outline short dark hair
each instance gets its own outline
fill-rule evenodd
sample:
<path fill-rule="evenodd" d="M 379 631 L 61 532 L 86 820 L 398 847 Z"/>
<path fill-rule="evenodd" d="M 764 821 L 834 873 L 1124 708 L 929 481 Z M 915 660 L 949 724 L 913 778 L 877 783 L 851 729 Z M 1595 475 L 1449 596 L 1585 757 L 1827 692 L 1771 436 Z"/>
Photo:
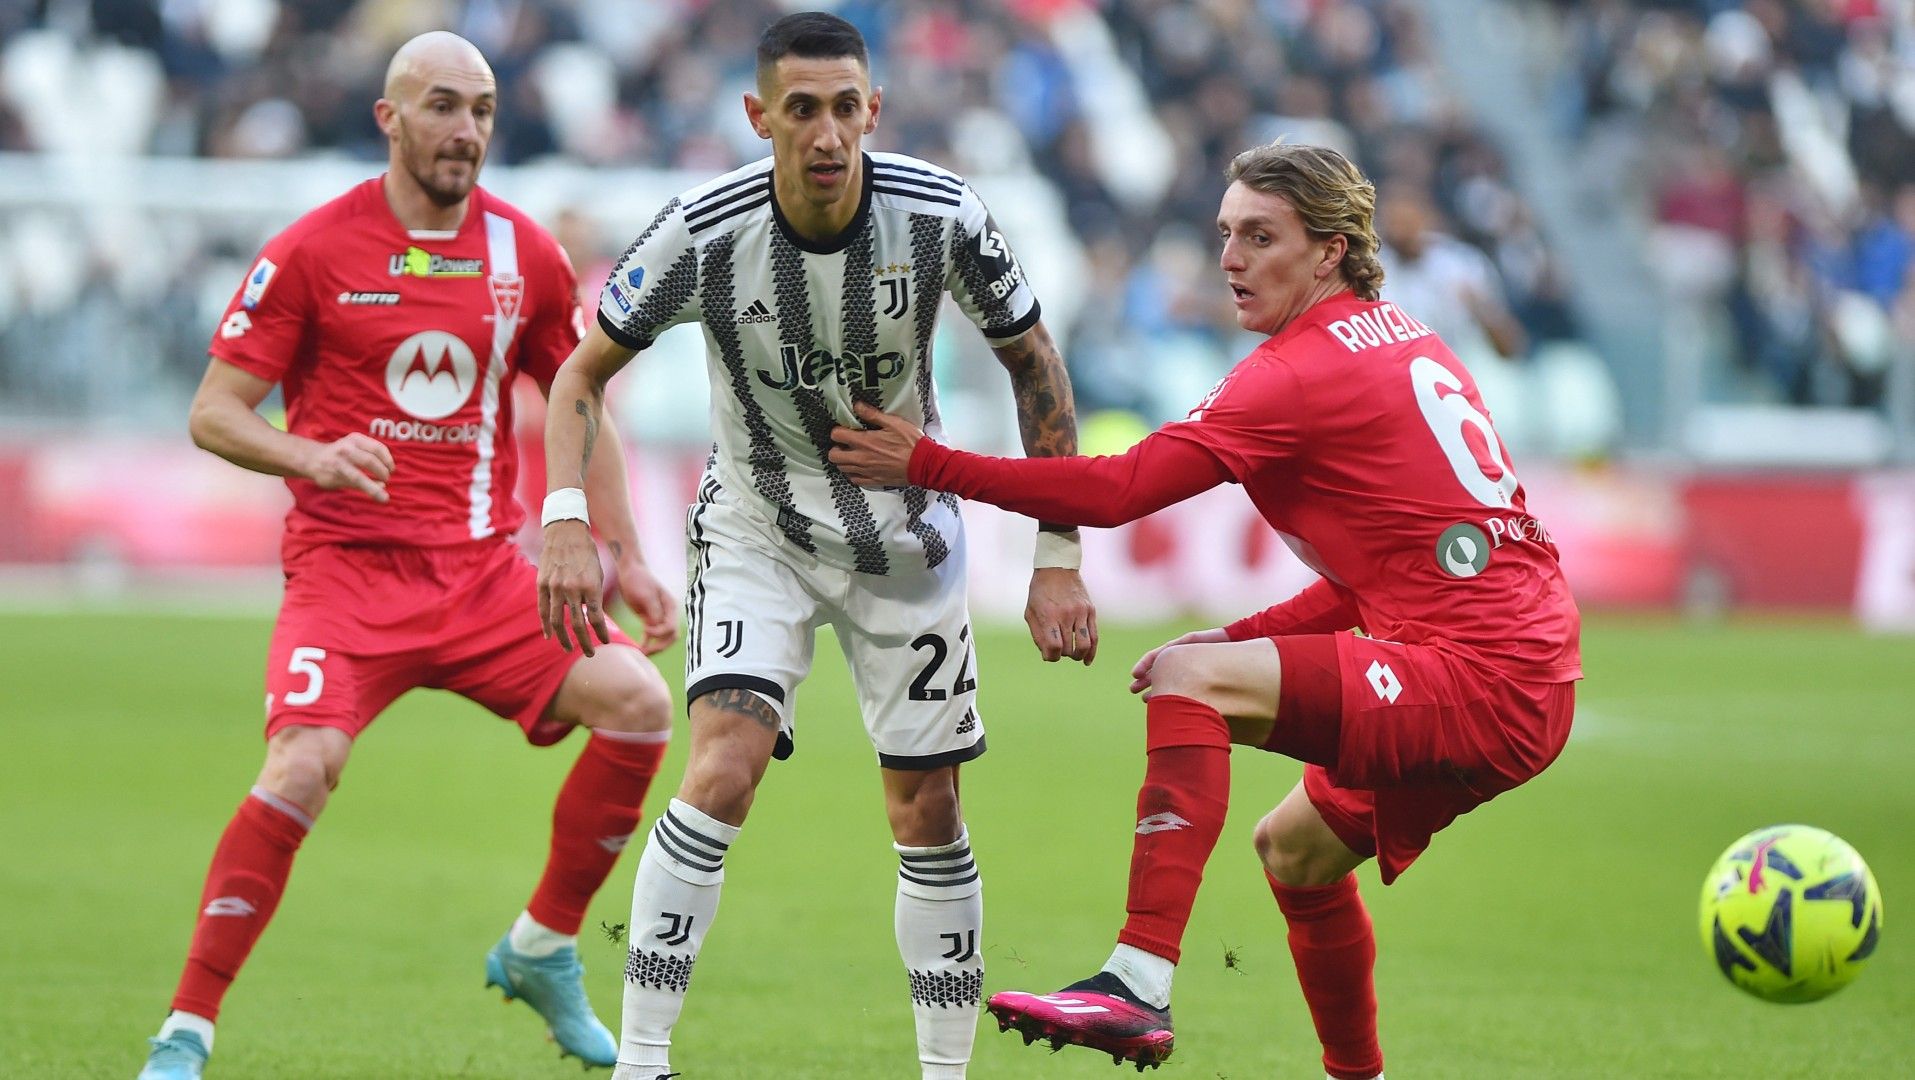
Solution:
<path fill-rule="evenodd" d="M 863 37 L 854 25 L 840 17 L 823 11 L 803 11 L 785 16 L 772 23 L 762 35 L 757 51 L 757 78 L 763 86 L 780 59 L 790 55 L 806 59 L 824 59 L 855 58 L 864 69 L 869 70 L 868 51 Z"/>

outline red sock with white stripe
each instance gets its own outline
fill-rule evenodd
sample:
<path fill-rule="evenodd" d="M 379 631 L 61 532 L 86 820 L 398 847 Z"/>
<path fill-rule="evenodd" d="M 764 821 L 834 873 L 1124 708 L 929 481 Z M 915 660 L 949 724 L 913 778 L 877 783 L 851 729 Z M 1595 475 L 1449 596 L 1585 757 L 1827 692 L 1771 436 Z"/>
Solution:
<path fill-rule="evenodd" d="M 1206 863 L 1220 835 L 1228 809 L 1229 781 L 1229 730 L 1218 710 L 1193 698 L 1158 694 L 1147 702 L 1147 767 L 1137 804 L 1137 825 L 1130 873 L 1126 922 L 1118 941 L 1175 963 L 1179 959 L 1181 942 Z"/>
<path fill-rule="evenodd" d="M 1270 887 L 1288 924 L 1288 939 L 1302 991 L 1324 1050 L 1323 1062 L 1327 1075 L 1338 1080 L 1369 1080 L 1382 1074 L 1383 1058 L 1378 1039 L 1373 973 L 1376 952 L 1371 920 L 1359 894 L 1354 873 L 1333 884 L 1319 887 L 1293 888 L 1269 878 Z"/>
<path fill-rule="evenodd" d="M 221 1001 L 279 903 L 297 850 L 313 822 L 298 806 L 256 786 L 239 806 L 216 847 L 200 902 L 200 913 L 181 979 L 172 1002 L 173 1010 L 216 1021 Z"/>
<path fill-rule="evenodd" d="M 670 731 L 649 732 L 593 732 L 558 794 L 553 813 L 553 829 L 548 862 L 525 912 L 541 926 L 562 935 L 576 936 L 590 901 L 605 880 L 637 827 L 644 799 L 666 749 Z"/>

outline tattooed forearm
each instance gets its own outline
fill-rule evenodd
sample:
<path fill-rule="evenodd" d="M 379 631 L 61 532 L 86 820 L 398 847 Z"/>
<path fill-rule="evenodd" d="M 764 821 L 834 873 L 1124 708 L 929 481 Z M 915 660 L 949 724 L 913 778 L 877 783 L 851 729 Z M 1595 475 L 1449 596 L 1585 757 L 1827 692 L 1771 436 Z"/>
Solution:
<path fill-rule="evenodd" d="M 749 717 L 768 729 L 776 730 L 781 726 L 778 714 L 773 707 L 755 692 L 741 688 L 728 687 L 712 690 L 698 697 L 691 705 L 695 708 L 707 708 L 742 714 Z"/>
<path fill-rule="evenodd" d="M 607 545 L 615 560 L 623 558 L 624 548 L 622 542 L 615 540 L 608 540 Z"/>
<path fill-rule="evenodd" d="M 575 399 L 575 412 L 582 417 L 585 426 L 581 462 L 581 476 L 585 472 L 592 454 L 598 431 L 598 423 L 594 410 L 584 398 Z"/>
<path fill-rule="evenodd" d="M 1010 374 L 1024 449 L 1029 457 L 1068 456 L 1078 452 L 1074 404 L 1067 368 L 1051 336 L 1041 321 L 1017 340 L 994 349 L 995 355 Z"/>

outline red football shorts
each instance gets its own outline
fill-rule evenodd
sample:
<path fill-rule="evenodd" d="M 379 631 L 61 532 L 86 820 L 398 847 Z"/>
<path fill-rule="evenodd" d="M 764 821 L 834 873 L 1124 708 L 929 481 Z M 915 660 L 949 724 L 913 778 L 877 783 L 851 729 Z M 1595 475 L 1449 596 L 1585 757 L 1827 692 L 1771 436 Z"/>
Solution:
<path fill-rule="evenodd" d="M 1306 794 L 1334 833 L 1354 852 L 1377 857 L 1383 883 L 1391 882 L 1427 847 L 1433 834 L 1462 814 L 1537 775 L 1559 755 L 1568 737 L 1573 714 L 1574 684 L 1519 682 L 1432 646 L 1403 644 L 1342 633 L 1274 638 L 1283 665 L 1278 714 L 1280 728 L 1291 723 L 1333 723 L 1340 726 L 1334 766 L 1305 765 L 1303 781 Z"/>
<path fill-rule="evenodd" d="M 496 538 L 448 548 L 326 545 L 305 550 L 287 564 L 285 592 L 267 659 L 267 737 L 292 724 L 334 727 L 355 736 L 402 693 L 418 686 L 459 693 L 521 726 L 529 743 L 542 746 L 562 740 L 573 725 L 541 720 L 572 664 L 583 656 L 542 637 L 537 608 L 537 570 L 511 541 Z M 613 623 L 614 642 L 637 646 Z"/>

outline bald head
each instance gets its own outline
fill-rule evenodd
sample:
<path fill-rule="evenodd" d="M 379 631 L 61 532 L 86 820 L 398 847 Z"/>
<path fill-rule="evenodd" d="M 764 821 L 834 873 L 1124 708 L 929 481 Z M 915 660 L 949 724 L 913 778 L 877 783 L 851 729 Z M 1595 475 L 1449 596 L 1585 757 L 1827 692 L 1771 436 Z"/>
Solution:
<path fill-rule="evenodd" d="M 492 135 L 497 99 L 496 79 L 482 54 L 472 43 L 450 32 L 434 31 L 417 36 L 400 47 L 389 64 L 383 96 L 375 105 L 375 116 L 390 145 L 389 189 L 441 208 L 460 207 L 474 186 Z"/>
<path fill-rule="evenodd" d="M 384 96 L 391 101 L 402 101 L 441 80 L 451 79 L 462 86 L 481 81 L 488 90 L 497 86 L 491 68 L 478 48 L 463 37 L 448 31 L 431 31 L 415 37 L 400 47 L 392 57 L 385 77 Z"/>

